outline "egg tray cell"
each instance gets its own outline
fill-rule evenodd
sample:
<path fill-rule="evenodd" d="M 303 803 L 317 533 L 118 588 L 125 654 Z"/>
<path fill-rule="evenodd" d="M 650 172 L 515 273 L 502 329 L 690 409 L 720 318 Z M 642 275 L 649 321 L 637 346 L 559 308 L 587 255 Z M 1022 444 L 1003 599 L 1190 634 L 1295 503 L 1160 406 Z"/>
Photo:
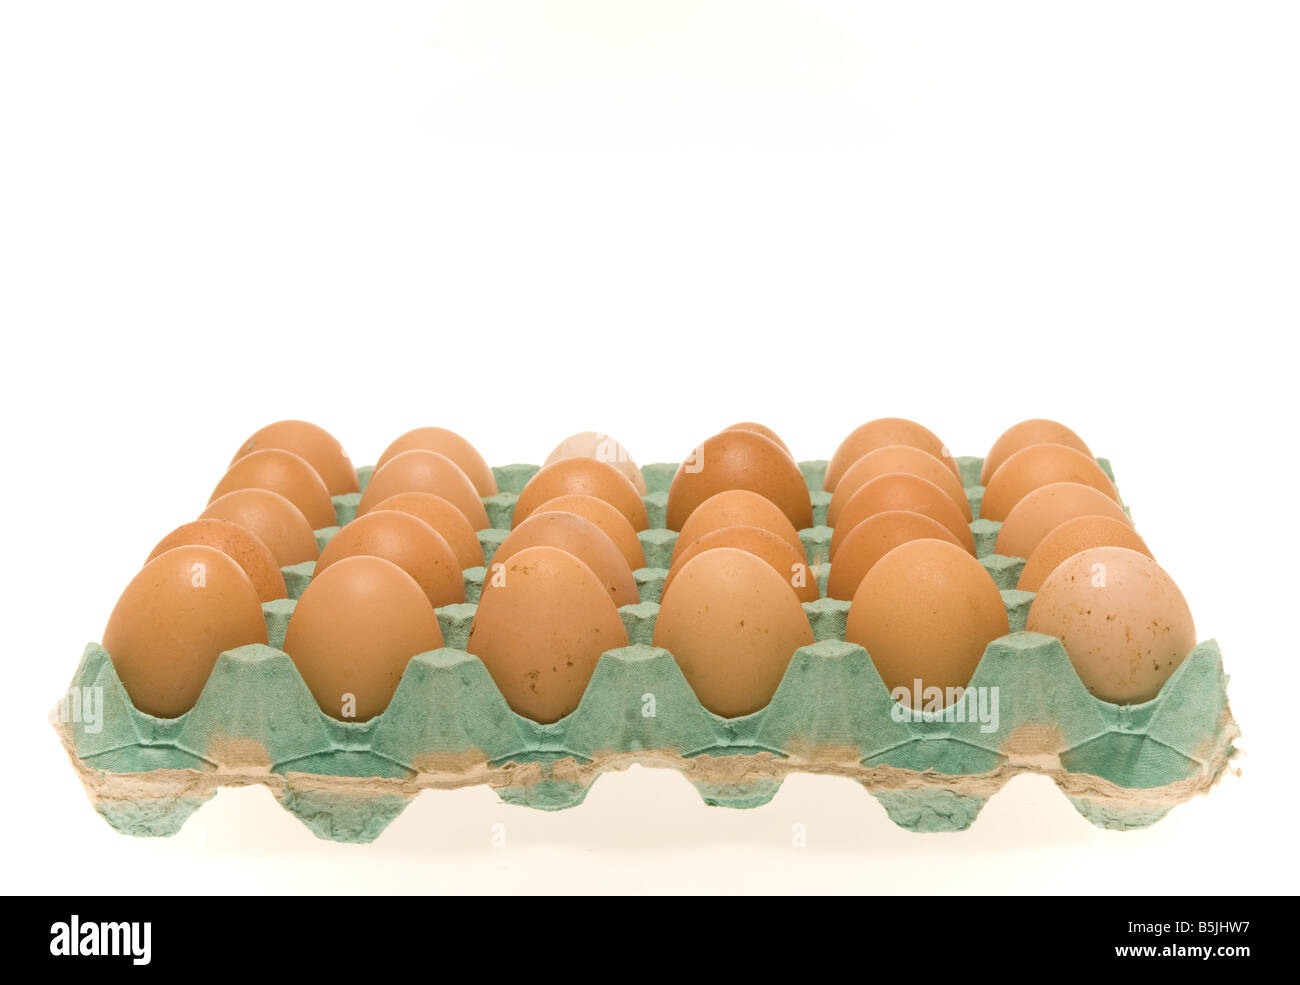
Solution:
<path fill-rule="evenodd" d="M 322 712 L 281 644 L 294 601 L 310 580 L 312 562 L 283 569 L 292 598 L 264 604 L 269 641 L 222 653 L 194 709 L 175 719 L 159 719 L 134 709 L 104 648 L 88 644 L 67 695 L 99 687 L 103 705 L 94 725 L 81 724 L 67 696 L 50 715 L 94 806 L 115 829 L 132 835 L 169 836 L 220 787 L 261 784 L 319 837 L 346 842 L 371 842 L 421 790 L 489 784 L 505 802 L 550 810 L 577 806 L 599 774 L 636 764 L 679 770 L 711 806 L 752 807 L 767 803 L 793 771 L 842 777 L 861 783 L 899 826 L 918 831 L 953 831 L 968 828 L 989 796 L 1021 772 L 1048 775 L 1089 822 L 1111 829 L 1143 828 L 1216 783 L 1238 750 L 1218 645 L 1212 640 L 1198 644 L 1152 701 L 1118 706 L 1092 697 L 1078 678 L 1059 639 L 1022 631 L 1032 595 L 1012 588 L 1025 561 L 991 554 L 999 524 L 977 518 L 972 525 L 980 558 L 1001 588 L 1013 632 L 989 644 L 969 685 L 976 694 L 997 695 L 997 715 L 966 702 L 938 714 L 914 712 L 894 701 L 864 649 L 843 639 L 849 603 L 825 598 L 804 605 L 817 642 L 797 650 L 770 705 L 741 719 L 723 719 L 702 707 L 668 651 L 651 646 L 659 596 L 676 533 L 663 529 L 668 486 L 676 466 L 659 464 L 644 467 L 651 529 L 639 534 L 650 566 L 636 572 L 642 602 L 620 608 L 632 645 L 604 653 L 576 711 L 555 724 L 537 724 L 511 711 L 482 662 L 464 650 L 486 568 L 465 571 L 468 602 L 437 610 L 446 646 L 411 659 L 388 709 L 367 722 L 341 722 Z M 502 493 L 485 499 L 492 528 L 479 534 L 487 559 L 506 534 L 516 497 L 537 466 L 515 465 L 494 469 Z M 799 532 L 824 592 L 830 528 L 821 525 Z M 823 524 L 829 495 L 820 489 L 825 461 L 800 463 L 812 491 L 815 521 Z M 976 515 L 983 488 L 976 485 L 981 459 L 958 459 Z M 340 525 L 353 518 L 359 494 L 334 497 Z M 316 532 L 326 543 L 337 527 Z"/>

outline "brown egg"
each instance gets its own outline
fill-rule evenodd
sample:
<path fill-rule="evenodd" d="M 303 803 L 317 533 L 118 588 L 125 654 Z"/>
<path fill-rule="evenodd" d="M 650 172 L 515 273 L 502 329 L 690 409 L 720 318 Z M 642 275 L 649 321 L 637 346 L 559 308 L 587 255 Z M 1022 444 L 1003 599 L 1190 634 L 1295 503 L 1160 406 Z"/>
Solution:
<path fill-rule="evenodd" d="M 336 438 L 322 428 L 304 421 L 286 420 L 268 425 L 257 431 L 244 442 L 231 461 L 231 465 L 252 452 L 265 449 L 278 449 L 291 452 L 306 460 L 319 475 L 332 496 L 357 492 L 359 487 L 356 469 Z"/>
<path fill-rule="evenodd" d="M 241 489 L 224 495 L 212 501 L 202 513 L 199 519 L 218 519 L 230 521 L 248 529 L 259 537 L 271 551 L 281 567 L 317 559 L 319 551 L 317 541 L 311 525 L 301 511 L 290 501 L 280 494 L 265 489 Z"/>
<path fill-rule="evenodd" d="M 249 529 L 229 521 L 218 519 L 201 519 L 179 526 L 160 541 L 146 559 L 146 564 L 161 554 L 176 547 L 202 545 L 215 548 L 235 561 L 249 578 L 257 592 L 260 601 L 265 602 L 288 597 L 286 585 L 277 560 L 265 543 Z"/>
<path fill-rule="evenodd" d="M 375 466 L 376 471 L 402 453 L 413 450 L 431 451 L 445 456 L 457 465 L 471 482 L 480 498 L 495 495 L 499 492 L 493 472 L 481 455 L 468 441 L 455 432 L 439 427 L 423 427 L 409 431 L 395 439 L 381 455 Z"/>
<path fill-rule="evenodd" d="M 789 455 L 793 456 L 785 442 L 771 429 L 761 424 L 754 422 L 742 422 L 728 426 L 722 430 L 727 431 L 743 430 L 757 433 L 772 441 L 784 450 Z"/>
<path fill-rule="evenodd" d="M 746 551 L 767 562 L 790 585 L 800 602 L 814 602 L 820 597 L 817 581 L 806 562 L 806 556 L 802 549 L 796 551 L 788 542 L 769 530 L 754 526 L 732 526 L 710 531 L 694 541 L 677 554 L 662 586 L 661 597 L 666 593 L 683 566 L 700 553 L 718 548 L 733 548 Z"/>
<path fill-rule="evenodd" d="M 639 604 L 640 598 L 632 569 L 613 541 L 594 524 L 572 513 L 540 511 L 534 512 L 522 523 L 515 527 L 498 548 L 493 557 L 492 571 L 522 550 L 537 546 L 555 547 L 574 555 L 589 567 L 608 591 L 616 606 Z"/>
<path fill-rule="evenodd" d="M 703 706 L 718 715 L 729 718 L 750 714 L 768 705 L 797 649 L 815 642 L 808 618 L 786 579 L 753 553 L 732 548 L 718 548 L 700 553 L 682 566 L 674 581 L 672 592 L 663 597 L 653 639 L 654 645 L 669 650 Z"/>
<path fill-rule="evenodd" d="M 940 439 L 925 427 L 912 421 L 900 418 L 880 418 L 862 425 L 852 432 L 839 446 L 828 465 L 823 484 L 825 490 L 833 493 L 840 479 L 853 463 L 869 452 L 881 447 L 893 445 L 906 445 L 922 449 L 944 462 L 960 481 L 960 472 L 954 458 Z"/>
<path fill-rule="evenodd" d="M 640 496 L 646 495 L 647 491 L 641 471 L 624 447 L 608 435 L 598 432 L 583 432 L 564 439 L 548 456 L 544 465 L 570 458 L 590 458 L 612 465 L 629 479 Z"/>
<path fill-rule="evenodd" d="M 1003 556 L 1028 558 L 1046 535 L 1066 520 L 1089 515 L 1108 516 L 1131 527 L 1128 516 L 1116 501 L 1094 487 L 1075 482 L 1056 482 L 1039 487 L 1021 498 L 1006 515 L 995 544 L 995 553 Z"/>
<path fill-rule="evenodd" d="M 680 531 L 694 509 L 719 491 L 744 489 L 760 494 L 777 505 L 798 530 L 812 526 L 811 502 L 808 487 L 799 470 L 787 452 L 771 440 L 753 431 L 735 430 L 723 432 L 706 439 L 678 469 L 671 483 L 667 505 L 667 528 Z"/>
<path fill-rule="evenodd" d="M 567 512 L 584 518 L 595 524 L 615 543 L 633 571 L 646 566 L 643 549 L 635 531 L 624 515 L 606 501 L 593 496 L 577 494 L 554 497 L 539 506 L 532 512 Z"/>
<path fill-rule="evenodd" d="M 554 547 L 538 546 L 519 551 L 486 581 L 466 648 L 482 660 L 510 707 L 518 714 L 540 723 L 554 722 L 575 711 L 602 653 L 628 645 L 627 633 L 613 601 L 595 573 L 574 555 Z"/>
<path fill-rule="evenodd" d="M 1061 523 L 1040 541 L 1028 558 L 1017 585 L 1018 590 L 1037 592 L 1050 573 L 1068 558 L 1087 549 L 1105 546 L 1128 548 L 1152 558 L 1151 552 L 1143 540 L 1129 524 L 1106 516 L 1079 516 Z"/>
<path fill-rule="evenodd" d="M 543 503 L 562 495 L 578 494 L 594 496 L 613 505 L 637 531 L 648 529 L 648 519 L 644 503 L 629 479 L 612 465 L 589 458 L 567 458 L 545 466 L 529 481 L 519 496 L 514 510 L 512 524 L 516 527 Z"/>
<path fill-rule="evenodd" d="M 1047 419 L 1029 419 L 1016 424 L 1003 433 L 994 444 L 983 462 L 979 483 L 985 486 L 1000 465 L 1014 453 L 1032 444 L 1047 443 L 1061 444 L 1076 449 L 1091 459 L 1095 457 L 1088 447 L 1078 435 L 1066 426 Z"/>
<path fill-rule="evenodd" d="M 210 546 L 190 545 L 172 549 L 150 560 L 128 585 L 113 610 L 103 635 L 103 644 L 132 703 L 139 711 L 161 718 L 176 718 L 194 706 L 220 653 L 245 645 L 267 642 L 266 627 L 258 593 L 243 569 L 231 558 Z"/>
<path fill-rule="evenodd" d="M 851 601 L 863 577 L 882 558 L 896 547 L 911 540 L 924 539 L 944 540 L 960 548 L 960 543 L 950 531 L 936 520 L 917 512 L 902 510 L 888 510 L 872 515 L 855 525 L 841 545 L 830 571 L 827 588 L 827 597 L 847 601 Z"/>
<path fill-rule="evenodd" d="M 1083 684 L 1099 699 L 1121 705 L 1152 700 L 1195 645 L 1196 635 L 1191 613 L 1177 585 L 1152 559 L 1136 551 L 1110 546 L 1090 548 L 1070 557 L 1051 572 L 1041 586 L 1028 612 L 1026 630 L 1060 638 Z"/>
<path fill-rule="evenodd" d="M 966 688 L 989 642 L 1009 633 L 1008 617 L 999 591 L 986 569 L 966 551 L 946 541 L 924 539 L 908 541 L 886 554 L 865 574 L 852 599 L 846 626 L 846 641 L 863 645 L 895 699 L 918 710 L 940 710 L 956 698 L 948 689 Z M 927 688 L 940 688 L 944 694 L 937 702 Z"/>
<path fill-rule="evenodd" d="M 1096 488 L 1119 504 L 1119 496 L 1110 480 L 1094 459 L 1072 448 L 1059 444 L 1046 443 L 1028 446 L 1010 456 L 991 477 L 986 487 L 980 511 L 981 518 L 1000 521 L 1006 519 L 1011 509 L 1034 489 L 1056 482 L 1076 482 Z"/>
<path fill-rule="evenodd" d="M 780 508 L 763 496 L 745 489 L 730 489 L 715 494 L 707 499 L 694 510 L 683 525 L 675 544 L 670 564 L 675 564 L 685 550 L 708 533 L 729 527 L 750 526 L 762 528 L 776 535 L 793 548 L 799 557 L 806 558 L 806 552 L 794 526 Z"/>
<path fill-rule="evenodd" d="M 971 554 L 975 553 L 973 534 L 962 513 L 945 492 L 932 482 L 915 475 L 904 473 L 890 473 L 870 480 L 856 492 L 845 506 L 833 531 L 830 549 L 831 561 L 835 561 L 839 548 L 852 530 L 867 517 L 889 510 L 908 510 L 924 514 L 939 522 L 954 535 L 960 545 Z"/>
<path fill-rule="evenodd" d="M 284 646 L 322 710 L 335 719 L 365 721 L 381 713 L 389 704 L 411 657 L 443 647 L 443 639 L 434 609 L 416 581 L 393 562 L 372 556 L 346 557 L 315 575 L 298 601 L 289 620 Z"/>
<path fill-rule="evenodd" d="M 418 491 L 431 493 L 443 497 L 458 508 L 476 530 L 486 529 L 489 525 L 485 507 L 473 483 L 453 460 L 442 454 L 422 449 L 413 449 L 394 456 L 372 474 L 358 506 L 357 515 L 363 515 L 385 499 L 396 494 Z"/>
<path fill-rule="evenodd" d="M 452 548 L 462 569 L 481 566 L 485 564 L 482 548 L 474 529 L 463 513 L 443 497 L 423 492 L 408 492 L 393 495 L 375 504 L 372 511 L 393 510 L 409 514 L 425 522 L 441 535 Z"/>
<path fill-rule="evenodd" d="M 435 608 L 465 602 L 466 598 L 461 566 L 450 544 L 431 526 L 409 513 L 376 509 L 344 526 L 326 545 L 315 568 L 313 579 L 346 557 L 373 556 L 391 561 L 413 578 Z"/>
<path fill-rule="evenodd" d="M 334 507 L 328 490 L 319 475 L 306 460 L 291 452 L 278 449 L 265 449 L 247 454 L 236 461 L 219 482 L 210 497 L 209 504 L 227 493 L 241 489 L 260 488 L 279 493 L 298 507 L 315 530 L 336 524 Z"/>
<path fill-rule="evenodd" d="M 892 445 L 875 449 L 853 463 L 837 484 L 828 509 L 827 524 L 835 527 L 844 507 L 860 487 L 878 476 L 894 473 L 904 473 L 917 475 L 936 484 L 952 499 L 968 523 L 973 519 L 969 500 L 960 481 L 942 461 L 926 451 L 907 445 Z"/>

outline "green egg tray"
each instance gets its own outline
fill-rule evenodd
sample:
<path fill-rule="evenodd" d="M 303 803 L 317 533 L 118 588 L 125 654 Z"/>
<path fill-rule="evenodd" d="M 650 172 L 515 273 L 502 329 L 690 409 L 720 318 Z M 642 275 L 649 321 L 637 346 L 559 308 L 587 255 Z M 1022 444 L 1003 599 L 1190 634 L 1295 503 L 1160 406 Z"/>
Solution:
<path fill-rule="evenodd" d="M 464 650 L 486 568 L 465 571 L 468 602 L 437 610 L 446 647 L 413 657 L 387 710 L 367 722 L 343 722 L 323 714 L 281 644 L 294 601 L 310 581 L 312 562 L 283 569 L 292 598 L 264 604 L 270 645 L 248 645 L 221 654 L 195 707 L 177 719 L 159 719 L 134 709 L 104 648 L 90 643 L 52 720 L 95 808 L 117 831 L 140 836 L 169 836 L 221 786 L 261 784 L 320 838 L 350 842 L 373 841 L 421 790 L 488 784 L 508 803 L 552 810 L 578 805 L 599 774 L 636 764 L 679 770 L 711 806 L 754 807 L 769 802 L 792 771 L 844 777 L 862 784 L 898 825 L 917 831 L 954 831 L 968 828 L 988 798 L 1012 777 L 1025 772 L 1048 775 L 1083 816 L 1100 827 L 1131 830 L 1155 823 L 1175 805 L 1214 786 L 1238 750 L 1219 649 L 1213 640 L 1199 643 L 1153 701 L 1131 706 L 1108 705 L 1085 690 L 1058 639 L 1022 630 L 1032 594 L 1013 589 L 1024 561 L 991 554 L 999 524 L 977 518 L 972 525 L 980 558 L 1001 588 L 1013 632 L 989 644 L 970 684 L 972 699 L 937 713 L 916 712 L 894 701 L 864 649 L 843 639 L 849 603 L 825 598 L 804 605 L 817 642 L 797 650 L 770 705 L 752 715 L 726 720 L 702 708 L 669 652 L 651 645 L 659 595 L 676 534 L 662 528 L 673 464 L 645 466 L 650 529 L 639 534 L 649 566 L 636 572 L 642 602 L 620 608 L 632 645 L 604 653 L 576 711 L 555 724 L 539 725 L 511 711 L 481 661 Z M 479 533 L 487 562 L 507 532 L 516 496 L 538 467 L 516 465 L 494 469 L 502 493 L 485 499 L 492 528 Z M 800 463 L 812 491 L 815 523 L 800 533 L 824 594 L 830 528 L 823 525 L 829 496 L 820 489 L 826 462 Z M 102 704 L 92 727 L 78 721 L 76 697 L 96 688 Z M 983 489 L 976 485 L 981 459 L 959 459 L 976 517 Z M 334 497 L 339 525 L 352 520 L 360 495 Z M 317 531 L 324 544 L 339 528 Z"/>

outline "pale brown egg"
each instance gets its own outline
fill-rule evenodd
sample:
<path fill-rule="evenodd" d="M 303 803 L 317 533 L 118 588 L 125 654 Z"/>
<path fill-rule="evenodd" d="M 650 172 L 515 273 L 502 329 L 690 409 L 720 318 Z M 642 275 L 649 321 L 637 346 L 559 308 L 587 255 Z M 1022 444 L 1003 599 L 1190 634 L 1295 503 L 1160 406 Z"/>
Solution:
<path fill-rule="evenodd" d="M 282 495 L 298 507 L 315 530 L 336 524 L 334 507 L 328 490 L 320 476 L 307 461 L 294 453 L 278 449 L 265 449 L 247 454 L 236 461 L 218 483 L 209 499 L 209 504 L 227 493 L 242 489 L 253 488 L 267 489 Z"/>
<path fill-rule="evenodd" d="M 453 549 L 444 537 L 422 519 L 405 512 L 376 509 L 344 526 L 325 546 L 316 565 L 313 579 L 346 557 L 365 556 L 379 557 L 395 563 L 415 581 L 435 608 L 465 602 L 466 597 L 461 565 Z"/>
<path fill-rule="evenodd" d="M 311 525 L 301 511 L 283 495 L 264 489 L 241 489 L 224 495 L 212 501 L 200 515 L 200 519 L 214 518 L 230 521 L 248 529 L 258 536 L 272 552 L 281 567 L 317 559 L 319 552 L 318 544 Z"/>
<path fill-rule="evenodd" d="M 209 518 L 196 520 L 178 527 L 160 541 L 146 559 L 146 564 L 163 553 L 176 547 L 202 545 L 215 548 L 235 561 L 247 575 L 257 591 L 260 601 L 265 602 L 287 597 L 287 590 L 280 566 L 272 552 L 258 536 L 247 528 L 229 521 Z"/>
<path fill-rule="evenodd" d="M 293 610 L 283 644 L 323 712 L 339 720 L 365 721 L 385 711 L 411 658 L 443 647 L 443 638 L 434 609 L 416 581 L 393 562 L 370 555 L 344 558 L 314 576 Z"/>
<path fill-rule="evenodd" d="M 1106 546 L 1088 549 L 1069 557 L 1046 577 L 1028 611 L 1026 630 L 1060 638 L 1084 686 L 1099 699 L 1116 704 L 1140 703 L 1153 699 L 1197 642 L 1191 613 L 1177 585 L 1149 556 L 1126 548 Z"/>
<path fill-rule="evenodd" d="M 869 452 L 850 466 L 837 484 L 828 508 L 827 524 L 834 527 L 845 506 L 859 488 L 878 476 L 894 473 L 904 473 L 917 475 L 932 482 L 943 490 L 960 510 L 968 524 L 973 518 L 969 500 L 960 481 L 942 461 L 924 450 L 906 445 L 890 445 Z"/>
<path fill-rule="evenodd" d="M 410 514 L 422 520 L 443 536 L 455 553 L 461 569 L 483 566 L 485 562 L 481 544 L 473 527 L 463 513 L 445 498 L 427 492 L 408 492 L 393 495 L 375 504 L 372 511 L 391 510 Z"/>
<path fill-rule="evenodd" d="M 864 575 L 850 604 L 845 640 L 865 647 L 883 681 L 899 701 L 916 709 L 941 710 L 957 696 L 948 689 L 966 688 L 989 642 L 1009 633 L 1008 617 L 999 591 L 986 569 L 966 551 L 946 541 L 923 539 L 905 542 L 885 555 Z M 943 697 L 927 694 L 928 688 L 940 688 Z"/>
<path fill-rule="evenodd" d="M 1056 482 L 1041 486 L 1021 498 L 1006 515 L 995 544 L 995 553 L 1003 556 L 1028 558 L 1045 536 L 1062 523 L 1074 517 L 1092 515 L 1107 516 L 1131 526 L 1128 516 L 1116 501 L 1092 486 L 1074 482 Z"/>
<path fill-rule="evenodd" d="M 453 460 L 439 453 L 421 449 L 414 449 L 395 455 L 373 473 L 358 505 L 357 516 L 363 515 L 385 499 L 396 494 L 411 492 L 426 492 L 443 497 L 458 508 L 476 530 L 487 529 L 489 523 L 485 507 L 473 483 Z"/>
<path fill-rule="evenodd" d="M 511 524 L 517 526 L 543 503 L 559 496 L 577 494 L 594 496 L 611 504 L 624 516 L 636 531 L 648 529 L 648 518 L 644 503 L 630 480 L 612 465 L 589 458 L 567 458 L 541 468 L 526 485 L 516 503 Z"/>
<path fill-rule="evenodd" d="M 937 521 L 953 534 L 960 545 L 971 554 L 975 554 L 975 544 L 972 532 L 962 513 L 945 492 L 932 482 L 918 476 L 906 473 L 890 473 L 872 479 L 859 488 L 842 510 L 838 524 L 834 527 L 830 547 L 830 556 L 833 564 L 843 542 L 856 526 L 871 515 L 891 510 L 908 510 L 926 515 Z"/>
<path fill-rule="evenodd" d="M 1050 573 L 1068 558 L 1087 549 L 1104 546 L 1128 548 L 1152 558 L 1151 552 L 1141 537 L 1129 524 L 1107 516 L 1080 516 L 1065 521 L 1056 527 L 1041 540 L 1030 555 L 1018 581 L 1017 588 L 1022 591 L 1037 592 Z"/>
<path fill-rule="evenodd" d="M 477 449 L 459 434 L 441 427 L 423 427 L 409 431 L 395 439 L 384 451 L 375 465 L 375 471 L 402 453 L 413 450 L 431 451 L 443 455 L 455 463 L 472 483 L 479 497 L 485 497 L 497 494 L 499 490 L 492 470 Z"/>
<path fill-rule="evenodd" d="M 350 459 L 336 438 L 328 432 L 313 424 L 298 420 L 285 420 L 268 425 L 257 431 L 242 444 L 232 460 L 231 465 L 251 452 L 266 449 L 278 449 L 292 452 L 307 461 L 320 476 L 331 496 L 357 492 L 359 488 L 357 472 Z"/>
<path fill-rule="evenodd" d="M 808 618 L 786 579 L 763 560 L 745 550 L 718 548 L 701 552 L 679 569 L 671 592 L 663 596 L 653 639 L 654 645 L 669 650 L 704 708 L 729 719 L 758 711 L 770 702 L 796 650 L 815 641 Z"/>
<path fill-rule="evenodd" d="M 743 422 L 734 424 L 722 429 L 726 431 L 742 430 L 756 432 L 774 442 L 793 458 L 793 456 L 785 442 L 771 429 L 761 424 L 754 422 Z"/>
<path fill-rule="evenodd" d="M 1071 429 L 1054 421 L 1043 419 L 1029 419 L 1012 426 L 997 439 L 985 458 L 981 469 L 980 484 L 985 486 L 999 466 L 1014 453 L 1032 444 L 1051 443 L 1069 446 L 1091 458 L 1095 457 L 1083 440 Z"/>
<path fill-rule="evenodd" d="M 486 581 L 465 649 L 481 659 L 510 707 L 518 714 L 540 723 L 555 722 L 573 712 L 577 707 L 602 653 L 628 645 L 627 632 L 609 593 L 589 567 L 572 554 L 554 547 L 536 546 L 518 552 Z"/>
<path fill-rule="evenodd" d="M 640 496 L 646 495 L 647 489 L 640 469 L 625 448 L 618 442 L 604 433 L 588 431 L 576 434 L 565 439 L 552 451 L 543 464 L 547 465 L 569 458 L 590 458 L 612 465 L 629 479 Z"/>
<path fill-rule="evenodd" d="M 800 557 L 806 557 L 806 553 L 796 529 L 782 510 L 769 500 L 755 492 L 743 489 L 729 489 L 712 495 L 692 511 L 683 525 L 675 543 L 670 565 L 675 564 L 685 550 L 708 533 L 729 527 L 752 526 L 767 530 L 776 535 L 793 548 Z"/>
<path fill-rule="evenodd" d="M 820 597 L 817 581 L 809 567 L 803 549 L 796 551 L 786 540 L 769 530 L 754 526 L 731 526 L 709 531 L 676 554 L 661 589 L 661 597 L 665 596 L 683 566 L 700 553 L 717 548 L 733 548 L 746 551 L 765 561 L 786 580 L 800 602 L 814 602 Z"/>
<path fill-rule="evenodd" d="M 757 493 L 776 504 L 798 530 L 812 526 L 811 500 L 808 487 L 800 471 L 787 452 L 773 441 L 753 431 L 734 430 L 720 433 L 705 440 L 679 467 L 672 481 L 668 495 L 666 524 L 669 529 L 680 531 L 694 509 L 715 494 L 726 490 L 743 489 Z"/>
<path fill-rule="evenodd" d="M 1000 521 L 1005 520 L 1014 506 L 1035 489 L 1055 482 L 1076 482 L 1096 488 L 1119 504 L 1119 496 L 1112 482 L 1094 459 L 1068 446 L 1050 443 L 1029 445 L 1010 456 L 990 478 L 985 490 L 980 511 L 981 518 Z"/>
<path fill-rule="evenodd" d="M 132 703 L 139 711 L 161 718 L 175 718 L 194 706 L 220 653 L 251 643 L 267 643 L 266 626 L 257 590 L 242 568 L 232 559 L 211 546 L 191 545 L 172 549 L 150 560 L 127 586 L 113 610 L 103 634 L 103 644 Z"/>
<path fill-rule="evenodd" d="M 610 538 L 591 522 L 572 513 L 538 510 L 513 529 L 498 548 L 493 557 L 492 572 L 522 550 L 536 546 L 548 546 L 570 552 L 588 566 L 607 590 L 616 606 L 639 604 L 640 599 L 632 568 Z"/>
<path fill-rule="evenodd" d="M 839 445 L 828 465 L 822 487 L 833 494 L 840 479 L 853 463 L 866 454 L 878 448 L 893 445 L 906 445 L 919 448 L 941 460 L 960 481 L 960 472 L 955 460 L 943 442 L 930 430 L 915 422 L 900 418 L 881 418 L 866 423 L 857 428 Z"/>
<path fill-rule="evenodd" d="M 863 577 L 882 558 L 896 547 L 911 540 L 924 539 L 944 540 L 960 548 L 960 542 L 947 528 L 929 516 L 906 510 L 887 510 L 872 515 L 855 525 L 842 543 L 830 571 L 827 586 L 827 597 L 845 601 L 851 601 Z"/>
<path fill-rule="evenodd" d="M 633 571 L 646 567 L 644 552 L 636 532 L 623 514 L 607 502 L 594 496 L 579 494 L 570 494 L 553 498 L 541 504 L 532 512 L 568 512 L 588 520 L 601 529 L 615 543 Z"/>

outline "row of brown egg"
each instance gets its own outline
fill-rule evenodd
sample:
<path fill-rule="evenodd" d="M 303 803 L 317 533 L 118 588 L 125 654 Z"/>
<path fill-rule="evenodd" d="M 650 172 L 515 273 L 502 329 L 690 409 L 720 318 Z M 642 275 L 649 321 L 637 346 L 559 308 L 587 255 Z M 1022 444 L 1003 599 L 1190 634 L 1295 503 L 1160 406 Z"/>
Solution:
<path fill-rule="evenodd" d="M 994 553 L 1026 560 L 1016 587 L 1035 594 L 1025 628 L 1061 639 L 1082 681 L 1095 696 L 1118 704 L 1152 700 L 1197 642 L 1189 608 L 1173 580 L 1158 566 L 1123 508 L 1117 490 L 1084 441 L 1068 427 L 1046 419 L 1019 422 L 999 436 L 982 462 L 979 518 L 1000 522 Z M 827 467 L 824 488 L 833 493 L 828 517 L 834 529 L 828 595 L 851 600 L 849 640 L 862 643 L 882 668 L 884 650 L 872 642 L 889 625 L 904 625 L 908 658 L 899 670 L 905 680 L 917 667 L 926 667 L 937 685 L 964 686 L 975 666 L 970 660 L 954 663 L 956 654 L 982 652 L 980 641 L 996 623 L 991 604 L 991 576 L 978 577 L 957 551 L 948 550 L 941 566 L 927 573 L 920 562 L 894 573 L 908 591 L 923 592 L 938 583 L 956 585 L 969 570 L 970 582 L 953 593 L 969 607 L 984 597 L 985 621 L 969 621 L 971 635 L 961 637 L 949 608 L 941 626 L 907 619 L 910 612 L 925 617 L 925 607 L 904 593 L 894 609 L 874 604 L 855 620 L 860 601 L 877 593 L 882 570 L 925 537 L 975 553 L 969 527 L 958 523 L 954 506 L 972 516 L 957 464 L 937 435 L 914 422 L 893 418 L 865 423 L 844 440 Z"/>
<path fill-rule="evenodd" d="M 353 521 L 331 540 L 291 618 L 284 645 L 324 709 L 336 717 L 364 719 L 383 710 L 410 656 L 443 644 L 433 608 L 465 599 L 460 569 L 483 563 L 474 528 L 488 525 L 480 497 L 496 492 L 491 471 L 468 442 L 442 429 L 424 428 L 400 437 L 381 457 Z M 766 705 L 794 650 L 813 638 L 800 602 L 817 598 L 796 529 L 812 524 L 807 486 L 782 441 L 760 425 L 744 424 L 713 435 L 682 463 L 668 495 L 668 525 L 681 529 L 656 626 L 655 642 L 671 650 L 704 704 L 722 715 L 744 714 Z M 634 532 L 647 526 L 640 473 L 621 447 L 603 436 L 587 434 L 563 442 L 519 495 L 514 530 L 496 553 L 467 647 L 481 657 L 514 710 L 540 721 L 555 720 L 574 708 L 599 654 L 628 641 L 616 606 L 637 601 L 632 571 L 644 561 Z M 851 599 L 848 638 L 866 647 L 889 685 L 920 677 L 948 686 L 964 685 L 988 642 L 1008 630 L 995 584 L 956 531 L 933 518 L 958 502 L 936 480 L 959 474 L 940 441 L 918 424 L 891 419 L 862 426 L 845 441 L 828 468 L 826 485 L 851 491 L 845 510 L 870 492 L 885 506 L 864 513 L 840 548 L 868 541 L 879 556 L 863 567 Z M 311 425 L 282 421 L 247 441 L 213 494 L 213 507 L 239 497 L 251 503 L 233 517 L 278 546 L 281 565 L 304 559 L 306 512 L 327 524 L 319 493 L 357 491 L 356 474 L 335 439 Z M 186 670 L 184 654 L 166 659 L 154 648 L 121 637 L 130 588 L 105 632 L 105 643 L 139 708 L 174 715 L 191 706 L 219 651 L 264 639 L 246 610 L 228 621 L 234 635 L 194 640 L 204 653 Z M 224 534 L 216 547 L 242 559 L 249 576 L 275 567 L 248 562 L 249 546 L 236 552 L 230 530 L 180 528 L 155 550 Z M 301 516 L 294 558 L 264 515 L 285 502 Z M 174 579 L 192 578 L 193 558 L 167 555 Z M 901 618 L 959 609 L 973 614 L 964 621 Z M 281 586 L 257 586 L 254 596 L 283 597 Z M 939 500 L 909 479 L 921 479 L 944 495 Z M 1005 454 L 1008 464 L 1035 443 Z M 1040 466 L 1030 479 L 1058 474 Z M 155 623 L 169 610 L 154 606 Z"/>

